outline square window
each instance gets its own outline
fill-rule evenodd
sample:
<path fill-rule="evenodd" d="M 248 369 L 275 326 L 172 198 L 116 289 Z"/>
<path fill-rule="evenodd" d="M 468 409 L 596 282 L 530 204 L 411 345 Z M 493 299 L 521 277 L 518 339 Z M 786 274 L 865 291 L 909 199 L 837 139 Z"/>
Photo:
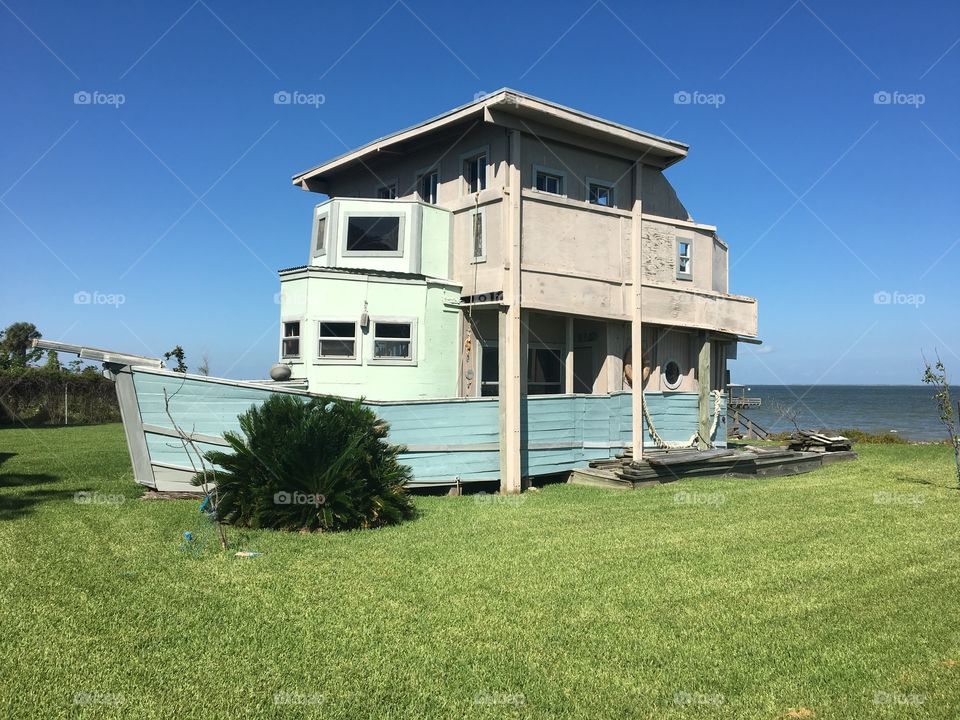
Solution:
<path fill-rule="evenodd" d="M 563 175 L 542 170 L 537 170 L 535 186 L 537 190 L 558 195 L 563 195 L 564 191 Z"/>
<path fill-rule="evenodd" d="M 528 349 L 528 370 L 527 374 L 528 388 L 528 394 L 532 395 L 551 394 L 559 394 L 563 393 L 564 373 L 564 363 L 558 349 L 543 347 L 533 347 Z"/>
<path fill-rule="evenodd" d="M 346 251 L 362 253 L 395 253 L 400 251 L 400 217 L 392 216 L 358 216 L 350 215 L 347 220 L 347 230 Z"/>
<path fill-rule="evenodd" d="M 609 207 L 614 206 L 614 190 L 612 186 L 606 184 L 595 182 L 590 182 L 589 185 L 588 199 L 589 203 Z"/>
<path fill-rule="evenodd" d="M 300 358 L 300 321 L 288 321 L 283 323 L 282 354 L 282 358 Z"/>
<path fill-rule="evenodd" d="M 319 339 L 318 356 L 323 359 L 331 359 L 348 360 L 357 358 L 356 347 L 356 322 L 320 321 L 319 326 Z"/>
<path fill-rule="evenodd" d="M 412 322 L 393 322 L 375 321 L 373 331 L 373 359 L 378 360 L 392 360 L 409 361 L 413 360 L 413 335 Z"/>

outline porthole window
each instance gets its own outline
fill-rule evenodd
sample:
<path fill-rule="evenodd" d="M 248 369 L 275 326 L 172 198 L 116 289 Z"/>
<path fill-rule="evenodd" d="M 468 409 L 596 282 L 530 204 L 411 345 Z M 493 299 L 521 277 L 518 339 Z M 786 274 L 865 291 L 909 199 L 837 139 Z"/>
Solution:
<path fill-rule="evenodd" d="M 676 361 L 670 360 L 665 365 L 662 372 L 663 383 L 668 389 L 675 390 L 680 386 L 681 378 L 682 377 L 680 367 Z"/>

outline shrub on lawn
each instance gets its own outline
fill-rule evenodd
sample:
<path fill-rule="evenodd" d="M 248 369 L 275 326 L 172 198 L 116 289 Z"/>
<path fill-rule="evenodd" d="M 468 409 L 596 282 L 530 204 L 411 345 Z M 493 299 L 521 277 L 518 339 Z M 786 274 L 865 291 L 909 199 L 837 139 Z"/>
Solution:
<path fill-rule="evenodd" d="M 224 436 L 233 452 L 207 452 L 206 459 L 218 466 L 215 482 L 218 498 L 215 516 L 223 522 L 243 527 L 291 530 L 330 531 L 376 527 L 398 523 L 413 516 L 413 504 L 403 485 L 410 480 L 410 469 L 398 462 L 397 456 L 404 448 L 386 443 L 388 425 L 359 402 L 327 397 L 306 399 L 288 394 L 274 394 L 259 407 L 253 407 L 239 417 L 243 436 L 228 431 Z M 200 485 L 204 476 L 197 475 L 193 483 Z"/>

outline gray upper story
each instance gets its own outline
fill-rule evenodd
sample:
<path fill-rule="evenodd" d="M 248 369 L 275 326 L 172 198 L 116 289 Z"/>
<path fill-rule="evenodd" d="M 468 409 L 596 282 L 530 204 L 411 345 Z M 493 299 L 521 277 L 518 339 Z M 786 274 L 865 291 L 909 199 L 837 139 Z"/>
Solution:
<path fill-rule="evenodd" d="M 505 267 L 510 263 L 511 226 L 519 228 L 523 308 L 617 320 L 631 319 L 633 232 L 640 227 L 644 321 L 753 337 L 758 333 L 756 300 L 728 293 L 728 248 L 713 226 L 694 222 L 662 171 L 687 156 L 688 146 L 510 90 L 504 89 L 346 154 L 293 177 L 294 185 L 335 198 L 371 198 L 428 203 L 449 212 L 450 223 L 447 277 L 462 286 L 464 298 L 502 292 Z M 519 177 L 518 216 L 511 200 L 511 177 Z"/>

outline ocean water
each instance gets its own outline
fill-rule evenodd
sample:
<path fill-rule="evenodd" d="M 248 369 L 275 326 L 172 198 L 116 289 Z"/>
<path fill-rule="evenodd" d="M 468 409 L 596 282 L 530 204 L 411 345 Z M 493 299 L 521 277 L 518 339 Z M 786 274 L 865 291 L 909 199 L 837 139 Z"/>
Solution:
<path fill-rule="evenodd" d="M 851 428 L 874 432 L 886 432 L 895 431 L 906 439 L 921 441 L 946 439 L 945 430 L 940 422 L 932 388 L 927 386 L 837 385 L 748 385 L 747 397 L 761 397 L 762 407 L 746 409 L 744 413 L 764 429 L 774 432 L 790 431 L 795 428 L 788 416 L 795 413 L 802 429 L 836 429 Z M 954 408 L 956 414 L 956 401 L 960 399 L 960 388 L 954 391 Z M 739 387 L 734 393 L 741 394 Z"/>

